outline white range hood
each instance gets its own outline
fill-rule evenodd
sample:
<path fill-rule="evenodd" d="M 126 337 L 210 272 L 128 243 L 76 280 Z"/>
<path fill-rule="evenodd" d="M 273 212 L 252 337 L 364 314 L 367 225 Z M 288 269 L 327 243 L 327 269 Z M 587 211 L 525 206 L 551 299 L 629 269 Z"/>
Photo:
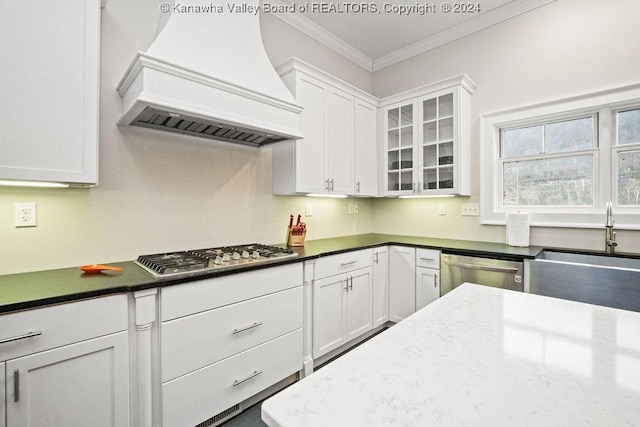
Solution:
<path fill-rule="evenodd" d="M 170 14 L 168 19 L 163 15 L 164 26 L 146 52 L 139 52 L 118 86 L 123 105 L 123 113 L 118 121 L 118 125 L 131 125 L 254 146 L 259 146 L 288 139 L 302 138 L 298 119 L 302 110 L 273 68 L 264 50 L 257 11 L 259 0 L 244 0 L 240 3 L 229 3 L 225 1 L 205 2 L 198 0 L 185 0 L 178 3 L 166 2 L 161 4 Z"/>

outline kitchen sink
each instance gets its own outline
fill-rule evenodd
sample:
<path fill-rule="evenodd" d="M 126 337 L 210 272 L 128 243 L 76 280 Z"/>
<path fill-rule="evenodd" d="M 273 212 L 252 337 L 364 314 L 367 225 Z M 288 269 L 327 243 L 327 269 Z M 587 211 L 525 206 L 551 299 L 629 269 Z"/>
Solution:
<path fill-rule="evenodd" d="M 640 259 L 625 257 L 547 250 L 543 250 L 530 264 L 530 292 L 537 294 L 640 312 Z"/>

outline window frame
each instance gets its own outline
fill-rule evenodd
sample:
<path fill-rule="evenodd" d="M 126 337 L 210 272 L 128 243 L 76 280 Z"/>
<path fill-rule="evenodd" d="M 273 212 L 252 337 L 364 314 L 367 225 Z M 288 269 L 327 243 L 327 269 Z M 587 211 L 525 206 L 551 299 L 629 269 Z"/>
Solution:
<path fill-rule="evenodd" d="M 480 224 L 505 225 L 507 212 L 525 212 L 530 214 L 531 226 L 578 228 L 604 228 L 606 202 L 610 201 L 614 202 L 614 216 L 616 223 L 616 228 L 640 230 L 640 206 L 617 205 L 617 160 L 619 152 L 640 150 L 640 144 L 616 145 L 617 127 L 616 114 L 621 111 L 640 108 L 640 84 L 610 90 L 484 115 L 480 116 Z M 568 152 L 546 153 L 545 158 L 552 156 L 579 155 L 583 153 L 591 153 L 594 157 L 594 206 L 503 206 L 503 168 L 505 161 L 532 160 L 542 157 L 524 156 L 501 158 L 501 133 L 505 130 L 572 119 L 591 115 L 595 116 L 596 147 Z"/>

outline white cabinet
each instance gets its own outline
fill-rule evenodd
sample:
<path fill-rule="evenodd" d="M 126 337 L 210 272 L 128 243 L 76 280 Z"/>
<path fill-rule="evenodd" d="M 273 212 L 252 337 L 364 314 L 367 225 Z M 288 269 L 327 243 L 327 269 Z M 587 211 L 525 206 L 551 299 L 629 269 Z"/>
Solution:
<path fill-rule="evenodd" d="M 304 139 L 276 144 L 273 148 L 273 194 L 316 194 L 370 196 L 376 195 L 377 183 L 377 171 L 375 167 L 377 157 L 376 142 L 377 99 L 342 81 L 294 58 L 277 69 L 279 74 L 300 105 L 304 107 L 301 117 L 301 127 Z"/>
<path fill-rule="evenodd" d="M 373 313 L 373 328 L 383 325 L 389 320 L 389 279 L 388 256 L 388 247 L 373 248 L 373 301 L 372 305 Z"/>
<path fill-rule="evenodd" d="M 378 184 L 376 138 L 377 140 L 377 107 L 374 103 L 355 97 L 355 116 L 354 120 L 355 132 L 354 177 L 354 195 L 359 196 L 376 196 Z"/>
<path fill-rule="evenodd" d="M 128 426 L 130 422 L 129 402 L 129 364 L 128 307 L 126 294 L 7 314 L 0 317 L 0 360 L 4 361 L 5 392 L 6 412 L 6 426 L 16 426 L 64 425 L 69 426 Z"/>
<path fill-rule="evenodd" d="M 355 106 L 354 97 L 348 93 L 327 85 L 326 88 L 328 97 L 327 102 L 327 115 L 325 148 L 326 146 L 325 168 L 326 172 L 325 179 L 328 183 L 328 192 L 336 194 L 352 194 L 354 190 L 353 174 L 354 170 L 354 128 L 355 124 L 354 120 Z M 299 143 L 304 144 L 304 140 Z"/>
<path fill-rule="evenodd" d="M 416 268 L 415 259 L 416 249 L 412 247 L 398 246 L 390 246 L 389 250 L 390 254 L 389 268 L 390 272 L 390 280 L 389 287 L 390 291 L 389 300 L 389 320 L 397 323 L 415 312 L 416 304 L 416 273 L 415 275 Z"/>
<path fill-rule="evenodd" d="M 380 100 L 383 124 L 382 136 L 383 140 L 382 167 L 383 172 L 382 191 L 385 195 L 470 195 L 470 97 L 476 85 L 468 76 L 462 75 L 458 77 L 419 88 Z"/>
<path fill-rule="evenodd" d="M 65 426 L 129 426 L 128 405 L 128 335 L 126 331 L 11 360 L 6 362 L 7 382 L 11 391 L 7 408 L 7 422 L 9 426 L 42 426 L 46 425 Z"/>
<path fill-rule="evenodd" d="M 317 358 L 345 344 L 364 333 L 372 329 L 373 321 L 373 253 L 371 249 L 364 249 L 318 258 L 313 264 L 314 272 L 312 290 L 312 358 Z"/>
<path fill-rule="evenodd" d="M 0 56 L 4 64 L 0 69 L 0 91 L 3 106 L 0 118 L 0 179 L 61 182 L 81 186 L 97 184 L 100 29 L 100 0 L 34 0 L 28 1 L 8 0 L 3 2 L 0 17 Z"/>
<path fill-rule="evenodd" d="M 418 248 L 416 251 L 416 311 L 417 311 L 439 298 L 440 294 L 440 250 Z"/>
<path fill-rule="evenodd" d="M 314 281 L 313 296 L 313 357 L 317 358 L 330 351 L 337 348 L 364 333 L 372 329 L 372 267 L 367 267 L 350 272 Z"/>
<path fill-rule="evenodd" d="M 5 402 L 5 363 L 0 361 L 0 427 L 5 427 L 6 425 L 5 421 L 6 417 Z"/>
<path fill-rule="evenodd" d="M 293 263 L 173 286 L 161 287 L 160 304 L 160 368 L 162 425 L 166 427 L 212 423 L 240 410 L 239 404 L 302 369 L 303 352 L 302 319 L 302 284 L 303 278 L 302 263 Z"/>

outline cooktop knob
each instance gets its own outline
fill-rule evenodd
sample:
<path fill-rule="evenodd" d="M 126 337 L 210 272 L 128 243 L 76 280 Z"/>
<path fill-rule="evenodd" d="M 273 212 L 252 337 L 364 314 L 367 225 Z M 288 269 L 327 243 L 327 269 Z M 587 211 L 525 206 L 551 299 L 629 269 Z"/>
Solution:
<path fill-rule="evenodd" d="M 241 256 L 244 259 L 248 259 L 250 256 L 249 252 L 247 250 L 243 250 Z"/>
<path fill-rule="evenodd" d="M 257 250 L 253 252 L 251 256 L 254 259 L 258 259 L 260 256 L 259 252 Z"/>
<path fill-rule="evenodd" d="M 234 251 L 232 255 L 233 260 L 239 260 L 241 257 L 239 253 Z"/>
<path fill-rule="evenodd" d="M 224 262 L 223 261 L 222 257 L 218 256 L 217 255 L 214 261 L 214 264 L 216 265 L 220 265 Z"/>
<path fill-rule="evenodd" d="M 227 253 L 224 253 L 222 259 L 223 262 L 229 262 L 231 259 L 231 254 Z"/>

